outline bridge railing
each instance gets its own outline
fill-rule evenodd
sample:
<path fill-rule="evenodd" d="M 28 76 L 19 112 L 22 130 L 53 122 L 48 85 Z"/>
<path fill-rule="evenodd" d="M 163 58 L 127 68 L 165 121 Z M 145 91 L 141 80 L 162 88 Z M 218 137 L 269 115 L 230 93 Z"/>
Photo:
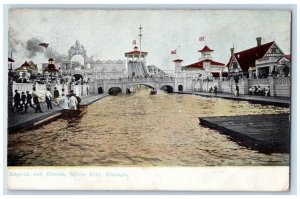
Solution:
<path fill-rule="evenodd" d="M 130 77 L 132 78 L 124 78 L 114 79 L 110 79 L 108 80 L 109 82 L 120 83 L 138 82 L 169 82 L 174 81 L 174 78 L 170 77 L 155 77 L 149 78 L 151 77 L 143 78 L 136 78 Z"/>

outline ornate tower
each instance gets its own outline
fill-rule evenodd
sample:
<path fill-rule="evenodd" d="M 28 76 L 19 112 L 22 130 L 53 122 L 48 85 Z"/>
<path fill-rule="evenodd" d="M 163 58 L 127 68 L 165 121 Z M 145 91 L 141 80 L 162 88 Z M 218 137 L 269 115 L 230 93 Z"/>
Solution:
<path fill-rule="evenodd" d="M 70 49 L 68 51 L 68 60 L 71 61 L 72 57 L 76 55 L 81 55 L 83 57 L 84 61 L 84 66 L 86 69 L 88 62 L 88 57 L 86 51 L 86 50 L 83 45 L 82 46 L 78 40 L 76 40 L 74 45 L 70 47 Z"/>
<path fill-rule="evenodd" d="M 138 76 L 145 77 L 149 77 L 148 72 L 146 68 L 146 57 L 148 53 L 148 52 L 139 51 L 137 46 L 135 46 L 133 51 L 124 53 L 126 58 L 127 58 L 126 66 L 127 64 L 127 72 L 128 76 L 136 77 Z"/>
<path fill-rule="evenodd" d="M 178 91 L 183 91 L 184 87 L 184 81 L 182 67 L 181 63 L 183 60 L 176 58 L 178 59 L 173 60 L 173 61 L 175 64 L 175 89 L 176 93 Z"/>
<path fill-rule="evenodd" d="M 173 60 L 173 61 L 175 64 L 175 72 L 176 74 L 181 72 L 182 68 L 181 63 L 183 60 L 176 58 L 178 59 Z"/>
<path fill-rule="evenodd" d="M 199 62 L 200 61 L 204 59 L 212 59 L 211 53 L 215 50 L 210 49 L 206 44 L 204 47 L 204 48 L 198 51 L 199 52 L 201 53 L 201 58 L 199 58 Z"/>
<path fill-rule="evenodd" d="M 145 52 L 141 51 L 141 46 L 142 39 L 141 41 L 142 35 L 142 28 L 140 24 L 139 31 L 140 44 L 140 48 L 139 50 L 137 46 L 134 46 L 134 50 L 129 52 L 127 52 L 126 51 L 125 56 L 127 59 L 126 66 L 127 64 L 127 75 L 130 77 L 148 77 L 149 75 L 146 66 L 146 57 L 148 53 L 149 52 Z"/>

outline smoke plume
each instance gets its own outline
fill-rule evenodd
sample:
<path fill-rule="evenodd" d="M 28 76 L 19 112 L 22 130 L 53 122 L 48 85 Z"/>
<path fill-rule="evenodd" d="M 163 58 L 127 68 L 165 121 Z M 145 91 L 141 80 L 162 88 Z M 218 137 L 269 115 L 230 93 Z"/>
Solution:
<path fill-rule="evenodd" d="M 39 54 L 45 53 L 44 52 L 44 47 L 38 45 L 43 42 L 40 39 L 36 38 L 32 38 L 30 39 L 26 42 L 26 48 L 28 52 L 28 56 L 29 58 L 33 58 Z"/>
<path fill-rule="evenodd" d="M 38 68 L 41 68 L 41 64 L 43 63 L 47 63 L 49 58 L 52 57 L 56 63 L 59 63 L 63 61 L 67 60 L 67 56 L 62 54 L 58 52 L 54 49 L 51 50 L 51 44 L 46 48 L 39 45 L 41 43 L 47 43 L 47 41 L 42 38 L 38 38 L 34 37 L 31 38 L 26 41 L 18 39 L 18 34 L 10 30 L 9 35 L 9 48 L 8 46 L 9 54 L 9 58 L 12 54 L 14 61 L 15 59 L 14 66 L 12 67 L 16 68 L 20 67 L 24 62 L 25 61 L 32 61 L 37 64 L 38 64 Z"/>

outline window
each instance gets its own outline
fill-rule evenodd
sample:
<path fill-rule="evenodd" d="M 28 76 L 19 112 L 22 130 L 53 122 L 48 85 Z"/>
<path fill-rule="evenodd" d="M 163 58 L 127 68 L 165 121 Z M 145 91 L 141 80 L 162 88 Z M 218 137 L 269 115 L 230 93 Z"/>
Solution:
<path fill-rule="evenodd" d="M 232 69 L 234 70 L 238 68 L 237 62 L 235 61 L 233 61 L 232 64 Z"/>

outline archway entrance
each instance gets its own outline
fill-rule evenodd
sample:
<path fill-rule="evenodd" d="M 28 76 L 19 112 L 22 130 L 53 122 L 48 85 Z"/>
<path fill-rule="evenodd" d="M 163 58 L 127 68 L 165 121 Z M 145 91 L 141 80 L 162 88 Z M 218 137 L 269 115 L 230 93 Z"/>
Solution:
<path fill-rule="evenodd" d="M 103 87 L 99 87 L 98 90 L 98 94 L 103 94 Z"/>
<path fill-rule="evenodd" d="M 72 66 L 71 67 L 75 69 L 81 69 L 81 67 L 85 67 L 87 65 L 88 59 L 84 46 L 80 44 L 80 42 L 76 40 L 74 45 L 70 47 L 70 48 L 68 52 L 68 60 L 72 62 Z"/>
<path fill-rule="evenodd" d="M 160 88 L 160 89 L 168 93 L 173 93 L 173 87 L 168 85 L 165 85 Z"/>
<path fill-rule="evenodd" d="M 109 89 L 108 92 L 109 95 L 117 95 L 121 93 L 122 93 L 122 89 L 119 87 L 113 87 Z"/>
<path fill-rule="evenodd" d="M 289 74 L 290 72 L 290 70 L 288 66 L 287 66 L 286 65 L 283 69 L 283 73 L 286 78 Z"/>
<path fill-rule="evenodd" d="M 178 86 L 178 91 L 183 91 L 183 86 L 181 85 Z"/>
<path fill-rule="evenodd" d="M 84 69 L 84 57 L 81 55 L 74 55 L 71 59 L 71 64 L 73 69 L 78 70 Z"/>

